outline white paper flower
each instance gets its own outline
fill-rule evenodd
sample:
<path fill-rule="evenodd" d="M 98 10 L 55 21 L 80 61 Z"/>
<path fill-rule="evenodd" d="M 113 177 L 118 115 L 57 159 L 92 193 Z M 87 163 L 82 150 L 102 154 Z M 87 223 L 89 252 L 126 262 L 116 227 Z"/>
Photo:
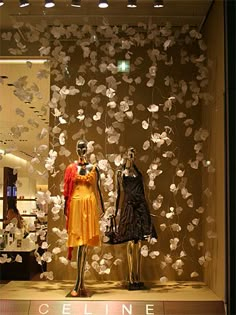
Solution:
<path fill-rule="evenodd" d="M 181 213 L 183 210 L 184 209 L 180 206 L 179 205 L 176 209 L 176 213 L 177 215 L 181 214 Z"/>
<path fill-rule="evenodd" d="M 150 237 L 148 240 L 148 241 L 151 245 L 155 245 L 153 244 L 157 243 L 157 239 L 154 237 Z"/>
<path fill-rule="evenodd" d="M 206 220 L 208 224 L 209 222 L 209 224 L 215 222 L 215 219 L 210 216 L 207 216 Z"/>
<path fill-rule="evenodd" d="M 172 264 L 172 268 L 177 271 L 178 269 L 182 269 L 183 265 L 184 267 L 184 263 L 181 259 L 177 259 L 175 262 L 175 263 Z"/>
<path fill-rule="evenodd" d="M 210 231 L 207 232 L 207 236 L 209 239 L 213 239 L 217 238 L 217 233 L 214 232 L 210 230 Z"/>
<path fill-rule="evenodd" d="M 203 256 L 201 256 L 198 260 L 198 261 L 200 265 L 204 265 L 205 261 L 205 257 Z"/>
<path fill-rule="evenodd" d="M 106 86 L 104 85 L 100 85 L 96 88 L 95 92 L 98 94 L 101 94 L 99 93 L 104 94 L 106 93 Z"/>
<path fill-rule="evenodd" d="M 163 111 L 166 112 L 167 111 L 171 111 L 172 107 L 172 99 L 170 98 L 168 98 L 164 103 Z"/>
<path fill-rule="evenodd" d="M 171 254 L 166 254 L 168 255 L 164 256 L 164 259 L 167 264 L 171 264 L 173 261 L 173 260 L 170 255 Z"/>
<path fill-rule="evenodd" d="M 191 223 L 190 222 L 187 226 L 187 230 L 190 232 L 192 232 L 194 229 L 195 228 L 193 224 Z"/>
<path fill-rule="evenodd" d="M 46 252 L 45 251 L 41 257 L 41 259 L 48 263 L 50 263 L 52 260 L 52 253 L 51 253 L 47 251 Z"/>
<path fill-rule="evenodd" d="M 141 77 L 136 77 L 138 78 L 135 78 L 134 82 L 137 84 L 140 84 L 142 81 Z"/>
<path fill-rule="evenodd" d="M 83 109 L 79 109 L 78 112 L 78 116 L 76 118 L 80 121 L 84 120 L 85 119 L 84 110 Z"/>
<path fill-rule="evenodd" d="M 171 184 L 170 187 L 170 191 L 174 193 L 177 193 L 178 189 L 175 184 Z"/>
<path fill-rule="evenodd" d="M 97 261 L 101 260 L 100 259 L 100 257 L 96 254 L 92 256 L 92 260 Z"/>
<path fill-rule="evenodd" d="M 167 227 L 165 223 L 161 223 L 163 224 L 160 224 L 160 227 L 161 231 L 164 231 Z"/>
<path fill-rule="evenodd" d="M 59 136 L 59 141 L 60 145 L 64 145 L 65 143 L 65 134 L 63 131 Z"/>
<path fill-rule="evenodd" d="M 193 272 L 192 272 L 190 276 L 191 278 L 195 278 L 199 276 L 199 274 L 195 271 Z"/>
<path fill-rule="evenodd" d="M 185 187 L 184 186 L 181 190 L 182 197 L 185 199 L 189 198 L 192 194 L 188 192 L 187 188 Z"/>
<path fill-rule="evenodd" d="M 149 126 L 149 122 L 145 120 L 143 121 L 142 122 L 142 128 L 146 130 L 146 128 L 147 130 Z"/>
<path fill-rule="evenodd" d="M 143 245 L 141 248 L 141 255 L 145 257 L 149 256 L 148 255 L 148 249 L 147 245 Z"/>
<path fill-rule="evenodd" d="M 66 124 L 67 122 L 63 117 L 59 117 L 59 120 L 60 124 Z"/>
<path fill-rule="evenodd" d="M 131 111 L 126 111 L 125 114 L 128 119 L 132 120 L 133 118 L 133 112 Z"/>
<path fill-rule="evenodd" d="M 102 113 L 101 112 L 97 112 L 94 116 L 93 114 L 93 120 L 97 121 L 101 119 Z"/>
<path fill-rule="evenodd" d="M 41 246 L 42 249 L 47 249 L 49 246 L 47 242 L 43 242 Z"/>
<path fill-rule="evenodd" d="M 121 155 L 117 155 L 115 159 L 114 160 L 115 165 L 118 166 L 122 165 L 124 160 L 123 159 Z"/>
<path fill-rule="evenodd" d="M 199 161 L 198 160 L 194 161 L 189 160 L 191 161 L 187 162 L 190 164 L 191 168 L 196 169 L 198 169 L 199 165 Z"/>
<path fill-rule="evenodd" d="M 110 88 L 106 90 L 106 96 L 111 99 L 112 98 L 114 97 L 116 93 L 114 89 Z"/>
<path fill-rule="evenodd" d="M 181 226 L 179 224 L 175 223 L 174 222 L 171 226 L 171 229 L 176 232 L 180 232 L 181 230 Z"/>
<path fill-rule="evenodd" d="M 160 111 L 159 110 L 159 106 L 154 104 L 151 105 L 147 108 L 149 112 L 153 112 L 152 113 Z"/>
<path fill-rule="evenodd" d="M 22 263 L 23 259 L 22 261 L 22 256 L 18 254 L 17 254 L 15 258 L 15 262 Z"/>
<path fill-rule="evenodd" d="M 155 83 L 155 79 L 152 77 L 151 77 L 146 84 L 147 87 L 153 87 Z"/>
<path fill-rule="evenodd" d="M 112 263 L 115 265 L 120 265 L 122 262 L 122 260 L 118 258 Z"/>
<path fill-rule="evenodd" d="M 160 252 L 158 251 L 153 251 L 149 253 L 149 256 L 153 259 L 154 259 L 160 255 Z"/>
<path fill-rule="evenodd" d="M 199 223 L 200 219 L 198 218 L 196 218 L 192 220 L 192 222 L 196 227 Z"/>
<path fill-rule="evenodd" d="M 170 248 L 172 251 L 177 249 L 178 244 L 179 240 L 178 238 L 173 238 L 175 239 L 170 239 Z"/>
<path fill-rule="evenodd" d="M 85 84 L 85 80 L 82 76 L 78 76 L 80 77 L 76 78 L 76 85 L 81 86 L 83 86 Z"/>
<path fill-rule="evenodd" d="M 192 127 L 188 127 L 185 132 L 185 137 L 189 137 L 192 133 L 193 130 Z"/>
<path fill-rule="evenodd" d="M 63 256 L 60 256 L 59 259 L 60 262 L 65 265 L 68 265 L 69 262 L 68 259 Z"/>
<path fill-rule="evenodd" d="M 164 283 L 168 282 L 168 278 L 164 276 L 160 278 L 160 282 L 163 283 Z"/>
<path fill-rule="evenodd" d="M 150 146 L 150 141 L 148 140 L 146 140 L 143 145 L 143 150 L 147 150 Z"/>
<path fill-rule="evenodd" d="M 70 265 L 73 269 L 77 269 L 77 262 L 73 261 L 72 262 L 71 260 Z M 85 269 L 86 270 L 87 270 L 86 266 Z M 87 267 L 87 264 L 86 265 Z"/>
<path fill-rule="evenodd" d="M 107 253 L 106 252 L 103 256 L 104 259 L 107 260 L 111 260 L 113 258 L 113 254 L 112 256 L 111 252 Z"/>
<path fill-rule="evenodd" d="M 52 252 L 55 256 L 56 255 L 60 253 L 61 253 L 61 249 L 59 247 L 55 247 L 56 248 L 53 248 Z"/>
<path fill-rule="evenodd" d="M 99 161 L 98 164 L 99 169 L 104 170 L 102 171 L 107 171 L 108 167 L 108 160 L 103 159 Z"/>

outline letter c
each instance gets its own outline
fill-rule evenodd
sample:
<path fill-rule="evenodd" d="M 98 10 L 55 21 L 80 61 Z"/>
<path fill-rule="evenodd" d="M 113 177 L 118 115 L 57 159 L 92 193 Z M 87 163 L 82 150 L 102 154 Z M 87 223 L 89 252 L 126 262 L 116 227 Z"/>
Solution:
<path fill-rule="evenodd" d="M 49 305 L 47 304 L 41 304 L 39 307 L 39 313 L 43 315 L 48 314 L 49 310 Z M 45 311 L 43 311 L 43 307 L 45 307 Z"/>

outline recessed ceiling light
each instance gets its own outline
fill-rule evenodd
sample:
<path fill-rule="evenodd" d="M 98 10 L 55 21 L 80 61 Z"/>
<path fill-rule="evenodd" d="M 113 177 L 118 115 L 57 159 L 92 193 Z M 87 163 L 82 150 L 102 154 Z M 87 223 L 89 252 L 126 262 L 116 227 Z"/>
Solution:
<path fill-rule="evenodd" d="M 127 7 L 130 8 L 136 8 L 137 6 L 137 1 L 135 0 L 128 0 Z"/>
<path fill-rule="evenodd" d="M 53 0 L 45 0 L 45 5 L 43 5 L 47 8 L 51 8 L 55 6 L 55 4 Z"/>
<path fill-rule="evenodd" d="M 81 1 L 79 0 L 72 0 L 71 2 L 71 6 L 74 7 L 81 7 Z"/>
<path fill-rule="evenodd" d="M 0 6 L 3 6 L 4 5 L 4 1 L 2 0 L 0 0 Z"/>
<path fill-rule="evenodd" d="M 19 0 L 19 5 L 21 8 L 24 7 L 29 6 L 29 4 L 28 0 Z"/>
<path fill-rule="evenodd" d="M 99 5 L 98 3 L 99 8 L 107 8 L 108 6 L 108 1 L 106 0 L 99 0 Z"/>
<path fill-rule="evenodd" d="M 154 8 L 160 8 L 164 7 L 164 1 L 162 0 L 154 0 Z"/>

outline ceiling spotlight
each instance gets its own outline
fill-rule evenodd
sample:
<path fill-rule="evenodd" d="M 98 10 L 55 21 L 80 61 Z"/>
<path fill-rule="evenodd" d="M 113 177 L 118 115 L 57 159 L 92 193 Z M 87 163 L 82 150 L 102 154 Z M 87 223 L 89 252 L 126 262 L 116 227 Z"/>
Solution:
<path fill-rule="evenodd" d="M 28 0 L 19 0 L 19 5 L 21 8 L 24 7 L 29 6 L 29 4 Z"/>
<path fill-rule="evenodd" d="M 53 0 L 45 0 L 45 5 L 43 5 L 47 8 L 51 8 L 55 6 L 55 4 Z"/>
<path fill-rule="evenodd" d="M 127 7 L 132 8 L 136 8 L 137 6 L 137 1 L 135 0 L 128 0 Z"/>
<path fill-rule="evenodd" d="M 164 7 L 164 1 L 162 0 L 154 0 L 154 8 L 160 8 Z"/>
<path fill-rule="evenodd" d="M 0 0 L 0 6 L 3 6 L 4 5 L 4 1 L 2 0 Z"/>
<path fill-rule="evenodd" d="M 79 0 L 72 0 L 71 2 L 71 6 L 76 7 L 81 7 L 81 1 Z"/>
<path fill-rule="evenodd" d="M 98 3 L 99 8 L 107 8 L 108 6 L 108 1 L 106 0 L 99 0 L 99 5 Z"/>

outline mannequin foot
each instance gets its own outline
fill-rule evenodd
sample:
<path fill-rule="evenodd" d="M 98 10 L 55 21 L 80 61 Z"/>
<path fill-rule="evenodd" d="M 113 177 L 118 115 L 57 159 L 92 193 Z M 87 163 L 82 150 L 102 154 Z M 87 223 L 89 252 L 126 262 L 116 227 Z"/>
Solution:
<path fill-rule="evenodd" d="M 132 282 L 134 283 L 129 282 L 128 285 L 128 290 L 132 291 L 135 290 L 146 290 L 147 288 L 145 287 L 144 282 Z"/>
<path fill-rule="evenodd" d="M 70 295 L 73 297 L 91 297 L 91 292 L 90 292 L 84 288 L 79 288 L 78 290 L 74 289 L 70 292 Z"/>
<path fill-rule="evenodd" d="M 135 283 L 137 286 L 139 291 L 140 290 L 146 290 L 147 288 L 144 284 L 144 282 L 137 282 Z"/>
<path fill-rule="evenodd" d="M 139 290 L 139 289 L 136 283 L 135 282 L 133 283 L 129 282 L 128 285 L 128 290 L 132 291 L 135 290 Z"/>
<path fill-rule="evenodd" d="M 79 296 L 82 297 L 91 297 L 91 292 L 90 292 L 85 288 L 80 288 L 79 291 Z"/>
<path fill-rule="evenodd" d="M 78 290 L 77 292 L 74 288 L 70 293 L 71 296 L 74 297 L 78 297 L 79 295 L 78 294 Z"/>

